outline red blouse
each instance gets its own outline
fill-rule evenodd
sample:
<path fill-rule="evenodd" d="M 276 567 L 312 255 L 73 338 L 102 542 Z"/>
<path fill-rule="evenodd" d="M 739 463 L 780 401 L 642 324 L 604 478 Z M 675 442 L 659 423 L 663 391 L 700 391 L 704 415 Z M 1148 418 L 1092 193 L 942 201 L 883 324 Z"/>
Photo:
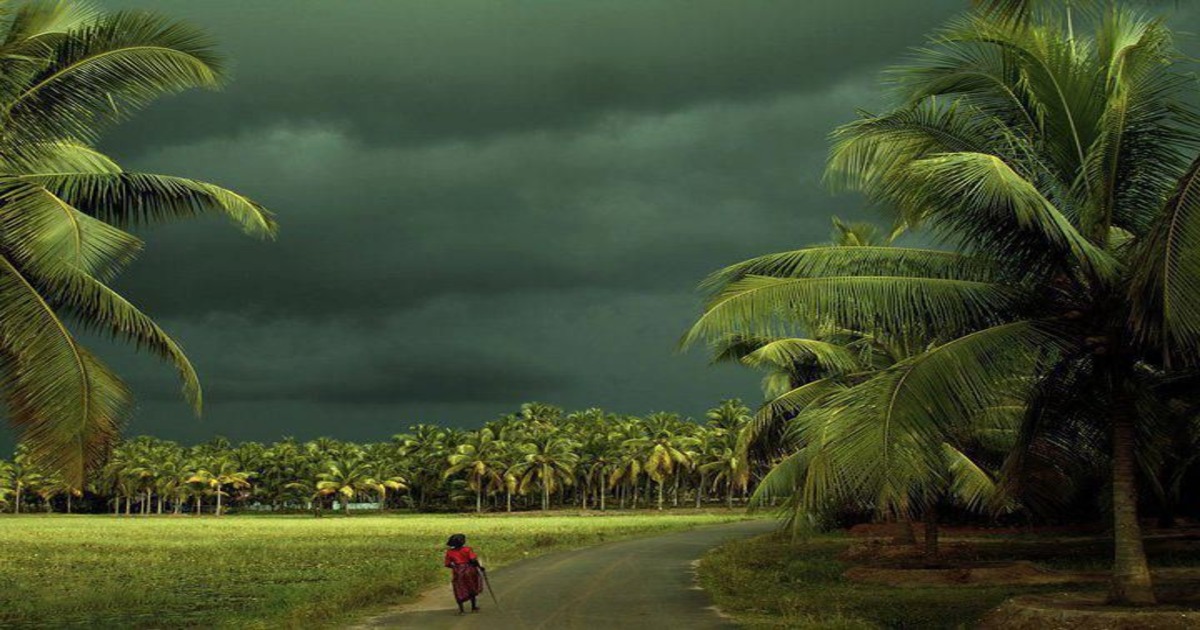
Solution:
<path fill-rule="evenodd" d="M 457 549 L 450 548 L 445 555 L 445 566 L 450 567 L 455 564 L 462 565 L 468 564 L 470 560 L 474 560 L 478 557 L 469 546 L 464 546 Z"/>

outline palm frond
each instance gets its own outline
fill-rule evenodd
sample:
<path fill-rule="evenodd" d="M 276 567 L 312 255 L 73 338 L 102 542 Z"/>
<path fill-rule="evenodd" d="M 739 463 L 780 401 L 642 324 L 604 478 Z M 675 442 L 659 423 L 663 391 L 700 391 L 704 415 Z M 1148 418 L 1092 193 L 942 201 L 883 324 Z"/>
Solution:
<path fill-rule="evenodd" d="M 902 511 L 930 490 L 947 483 L 942 446 L 957 426 L 969 425 L 980 411 L 1011 394 L 1010 374 L 1031 370 L 1044 348 L 1060 343 L 1061 332 L 1038 322 L 1018 321 L 971 333 L 903 361 L 872 378 L 835 396 L 826 404 L 837 409 L 828 442 L 831 458 L 847 471 L 858 492 L 871 494 L 878 508 Z"/>
<path fill-rule="evenodd" d="M 1098 120 L 1099 133 L 1089 149 L 1082 182 L 1091 200 L 1081 222 L 1083 232 L 1101 237 L 1106 226 L 1117 225 L 1139 235 L 1145 233 L 1149 218 L 1159 214 L 1159 200 L 1167 196 L 1187 164 L 1182 152 L 1184 147 L 1197 148 L 1197 134 L 1187 121 L 1188 111 L 1174 96 L 1193 79 L 1171 69 L 1177 56 L 1170 30 L 1159 20 L 1154 20 L 1114 7 L 1104 13 L 1097 36 L 1097 64 L 1106 74 L 1103 101 L 1105 108 Z"/>
<path fill-rule="evenodd" d="M 781 337 L 790 335 L 797 327 L 814 322 L 828 322 L 846 329 L 877 331 L 901 335 L 922 332 L 934 336 L 982 327 L 1017 304 L 1020 296 L 1004 285 L 970 280 L 881 276 L 786 278 L 750 276 L 732 283 L 708 302 L 704 313 L 687 333 L 681 343 L 685 348 L 701 338 L 719 338 L 724 335 L 739 334 Z"/>
<path fill-rule="evenodd" d="M 3 43 L 5 47 L 19 45 L 26 46 L 49 37 L 67 35 L 96 21 L 101 15 L 91 3 L 72 0 L 59 0 L 52 2 L 32 2 L 22 3 L 12 15 L 8 23 Z"/>
<path fill-rule="evenodd" d="M 122 172 L 121 167 L 112 159 L 90 146 L 70 141 L 30 143 L 28 149 L 20 152 L 0 155 L 0 173 L 16 175 L 27 174 L 88 173 L 99 174 L 114 174 Z"/>
<path fill-rule="evenodd" d="M 798 363 L 813 364 L 828 374 L 842 374 L 860 369 L 855 353 L 839 345 L 818 340 L 801 338 L 786 338 L 772 341 L 745 356 L 741 361 L 752 367 L 769 367 L 779 369 L 787 369 Z"/>
<path fill-rule="evenodd" d="M 116 436 L 117 429 L 130 401 L 130 393 L 117 377 L 77 342 L 63 321 L 12 260 L 0 255 L 0 296 L 5 304 L 6 316 L 0 319 L 0 353 L 3 357 L 0 384 L 8 409 L 9 420 L 20 432 L 32 455 L 50 469 L 59 471 L 67 482 L 82 485 L 86 467 L 99 461 Z"/>
<path fill-rule="evenodd" d="M 1082 269 L 1092 278 L 1111 278 L 1118 264 L 1107 252 L 1080 233 L 1067 217 L 1031 182 L 998 156 L 984 153 L 951 153 L 920 160 L 912 164 L 906 206 L 927 208 L 927 216 L 966 244 L 974 245 L 991 252 L 1025 259 L 1044 251 L 1061 252 L 1060 258 Z"/>
<path fill-rule="evenodd" d="M 836 129 L 832 135 L 833 144 L 824 176 L 826 182 L 836 190 L 852 189 L 865 191 L 872 199 L 884 201 L 895 195 L 902 179 L 901 175 L 911 162 L 942 153 L 973 152 L 986 152 L 996 137 L 1005 133 L 998 122 L 967 105 L 930 98 L 916 100 L 912 105 L 881 114 L 863 114 L 861 118 Z M 920 221 L 918 216 L 905 217 Z"/>
<path fill-rule="evenodd" d="M 1139 342 L 1158 352 L 1163 363 L 1169 365 L 1173 362 L 1195 366 L 1200 348 L 1200 158 L 1197 158 L 1179 182 L 1174 193 L 1165 206 L 1161 218 L 1131 254 L 1131 274 L 1128 297 L 1130 308 L 1128 327 Z"/>
<path fill-rule="evenodd" d="M 143 225 L 171 219 L 189 218 L 212 212 L 224 214 L 240 225 L 247 234 L 270 238 L 277 231 L 273 215 L 259 204 L 239 194 L 212 184 L 178 177 L 137 173 L 81 173 L 32 174 L 19 176 L 20 180 L 40 185 L 86 213 L 119 227 Z"/>
<path fill-rule="evenodd" d="M 959 504 L 971 511 L 982 511 L 988 508 L 1001 509 L 1005 506 L 1000 501 L 1000 494 L 995 479 L 966 454 L 948 443 L 942 443 L 942 450 L 947 462 L 950 481 L 948 492 Z"/>
<path fill-rule="evenodd" d="M 141 240 L 102 221 L 82 213 L 70 203 L 39 184 L 18 179 L 0 177 L 0 222 L 5 234 L 4 245 L 22 265 L 40 268 L 46 277 L 71 270 L 103 278 L 110 278 L 131 261 L 141 248 Z"/>
<path fill-rule="evenodd" d="M 822 246 L 772 254 L 758 257 L 729 266 L 710 275 L 701 285 L 701 290 L 714 292 L 748 276 L 795 277 L 829 277 L 863 275 L 892 275 L 987 281 L 997 276 L 995 267 L 986 261 L 950 251 L 884 246 Z"/>
<path fill-rule="evenodd" d="M 737 451 L 749 459 L 766 461 L 787 451 L 797 445 L 793 441 L 786 438 L 788 422 L 806 410 L 842 391 L 846 386 L 833 378 L 825 378 L 801 385 L 788 391 L 766 403 L 755 415 L 753 419 L 738 433 Z"/>
<path fill-rule="evenodd" d="M 52 42 L 47 64 L 30 78 L 21 92 L 7 99 L 0 113 L 5 129 L 12 134 L 9 143 L 77 138 L 94 140 L 106 124 L 121 120 L 137 109 L 162 96 L 192 88 L 215 88 L 220 84 L 221 63 L 213 51 L 211 38 L 198 29 L 151 14 L 138 12 L 119 12 L 102 16 Z"/>

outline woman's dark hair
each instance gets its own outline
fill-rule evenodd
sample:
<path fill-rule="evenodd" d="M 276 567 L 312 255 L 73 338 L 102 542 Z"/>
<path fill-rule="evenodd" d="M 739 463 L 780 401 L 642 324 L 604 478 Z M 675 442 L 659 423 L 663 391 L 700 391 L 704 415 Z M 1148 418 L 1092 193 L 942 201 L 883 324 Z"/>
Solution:
<path fill-rule="evenodd" d="M 461 534 L 455 534 L 450 537 L 447 542 L 447 546 L 457 549 L 465 545 L 466 539 L 466 535 L 459 533 Z"/>

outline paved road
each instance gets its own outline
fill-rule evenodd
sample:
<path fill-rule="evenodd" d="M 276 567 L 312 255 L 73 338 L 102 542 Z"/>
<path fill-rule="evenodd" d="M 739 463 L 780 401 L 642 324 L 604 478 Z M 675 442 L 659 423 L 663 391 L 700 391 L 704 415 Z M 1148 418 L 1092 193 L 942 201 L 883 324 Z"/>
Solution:
<path fill-rule="evenodd" d="M 761 520 L 706 527 L 659 536 L 616 542 L 522 561 L 488 572 L 500 603 L 497 607 L 486 594 L 480 597 L 481 612 L 459 616 L 448 586 L 426 593 L 416 604 L 365 621 L 359 628 L 469 629 L 474 628 L 535 630 L 631 628 L 680 629 L 731 628 L 735 626 L 712 610 L 708 596 L 694 584 L 693 563 L 707 550 L 727 540 L 767 533 L 776 523 Z"/>

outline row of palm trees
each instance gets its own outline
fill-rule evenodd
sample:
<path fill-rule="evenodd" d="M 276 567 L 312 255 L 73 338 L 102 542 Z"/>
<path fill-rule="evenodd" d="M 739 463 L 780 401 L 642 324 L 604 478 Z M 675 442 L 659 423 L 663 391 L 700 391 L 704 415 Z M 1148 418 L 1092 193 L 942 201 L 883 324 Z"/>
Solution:
<path fill-rule="evenodd" d="M 566 507 L 596 509 L 677 506 L 688 500 L 697 507 L 717 501 L 732 507 L 736 495 L 746 492 L 746 472 L 737 452 L 737 437 L 752 415 L 738 400 L 725 400 L 709 411 L 703 425 L 670 413 L 653 413 L 643 417 L 625 416 L 592 409 L 570 413 L 537 402 L 471 431 L 419 424 L 383 443 L 359 444 L 323 438 L 301 443 L 290 438 L 271 444 L 250 442 L 233 445 L 221 438 L 191 447 L 143 435 L 119 444 L 94 478 L 83 488 L 63 482 L 62 477 L 39 468 L 22 446 L 10 462 L 0 462 L 0 501 L 14 512 L 36 508 L 70 510 L 85 493 L 92 503 L 107 503 L 114 514 L 221 513 L 231 506 L 271 509 L 330 509 L 335 501 L 349 514 L 352 504 L 369 501 L 383 508 L 490 510 Z"/>
<path fill-rule="evenodd" d="M 711 299 L 684 342 L 709 341 L 718 356 L 768 370 L 768 401 L 744 432 L 743 454 L 774 466 L 758 489 L 759 496 L 787 496 L 799 518 L 823 514 L 851 502 L 890 517 L 923 518 L 933 526 L 948 502 L 987 513 L 1061 506 L 1088 480 L 1107 488 L 1107 499 L 1091 505 L 1110 509 L 1116 545 L 1110 601 L 1126 605 L 1155 602 L 1138 520 L 1139 492 L 1170 504 L 1196 475 L 1200 433 L 1200 148 L 1196 87 L 1164 22 L 1110 2 L 1072 3 L 996 0 L 939 30 L 907 66 L 891 72 L 897 106 L 881 113 L 868 113 L 836 130 L 826 178 L 836 187 L 861 192 L 893 219 L 893 233 L 842 224 L 833 244 L 763 256 L 720 270 L 705 283 Z M 926 236 L 900 247 L 893 236 L 918 229 Z"/>

